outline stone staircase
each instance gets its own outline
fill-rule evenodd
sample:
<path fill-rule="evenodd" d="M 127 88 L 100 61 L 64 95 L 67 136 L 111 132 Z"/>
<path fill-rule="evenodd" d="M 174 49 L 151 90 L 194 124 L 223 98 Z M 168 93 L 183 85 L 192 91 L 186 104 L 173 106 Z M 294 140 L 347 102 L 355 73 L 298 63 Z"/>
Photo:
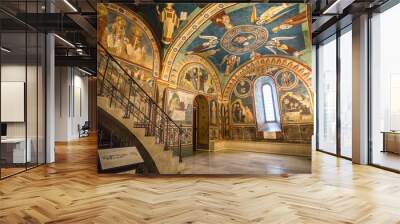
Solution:
<path fill-rule="evenodd" d="M 97 106 L 113 117 L 119 122 L 125 126 L 142 144 L 152 158 L 155 163 L 157 168 L 161 174 L 179 174 L 184 168 L 184 163 L 179 161 L 179 157 L 173 155 L 173 150 L 164 150 L 165 145 L 156 143 L 156 136 L 145 136 L 145 128 L 141 128 L 135 127 L 135 122 L 133 118 L 124 118 L 124 111 L 119 107 L 114 104 L 110 104 L 108 97 L 97 96 Z"/>
<path fill-rule="evenodd" d="M 98 42 L 97 96 L 97 105 L 106 113 L 128 129 L 142 145 L 155 164 L 160 174 L 179 174 L 184 168 L 182 161 L 182 146 L 183 132 L 182 127 L 173 121 L 169 116 L 153 99 L 149 91 L 144 89 L 143 84 L 139 81 L 134 79 L 128 71 Z M 174 154 L 174 150 L 179 153 Z"/>

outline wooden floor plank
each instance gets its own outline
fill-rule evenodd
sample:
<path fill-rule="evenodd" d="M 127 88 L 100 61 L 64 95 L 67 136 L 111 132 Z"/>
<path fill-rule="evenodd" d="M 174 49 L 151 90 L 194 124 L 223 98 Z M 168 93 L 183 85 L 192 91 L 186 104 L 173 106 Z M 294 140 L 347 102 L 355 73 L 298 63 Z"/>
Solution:
<path fill-rule="evenodd" d="M 302 174 L 285 176 L 251 177 L 205 177 L 199 176 L 181 177 L 138 177 L 127 175 L 96 174 L 96 142 L 94 138 L 85 138 L 80 141 L 57 145 L 56 156 L 58 162 L 31 170 L 4 180 L 0 181 L 0 223 L 169 223 L 173 224 L 180 223 L 375 223 L 400 223 L 400 175 L 368 166 L 353 165 L 351 162 L 318 152 L 313 152 L 312 174 Z"/>

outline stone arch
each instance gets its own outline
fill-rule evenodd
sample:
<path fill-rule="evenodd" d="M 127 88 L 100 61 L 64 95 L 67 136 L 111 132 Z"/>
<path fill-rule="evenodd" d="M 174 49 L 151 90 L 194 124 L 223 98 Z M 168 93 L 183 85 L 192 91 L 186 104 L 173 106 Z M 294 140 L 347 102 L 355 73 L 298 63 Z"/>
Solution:
<path fill-rule="evenodd" d="M 207 60 L 200 56 L 194 54 L 192 55 L 187 55 L 184 60 L 178 63 L 176 67 L 177 67 L 176 72 L 174 72 L 174 82 L 177 83 L 177 89 L 183 89 L 183 90 L 192 92 L 196 94 L 204 94 L 210 96 L 214 95 L 218 98 L 216 99 L 221 99 L 222 95 L 221 85 L 217 70 L 215 69 L 214 65 Z M 209 77 L 214 85 L 214 94 L 210 94 L 199 92 L 198 90 L 194 90 L 188 89 L 183 87 L 181 80 L 184 79 L 186 69 L 192 65 L 196 65 L 204 67 L 208 73 Z"/>
<path fill-rule="evenodd" d="M 183 28 L 181 32 L 178 33 L 173 42 L 167 50 L 163 62 L 163 66 L 161 74 L 161 79 L 166 80 L 170 80 L 171 72 L 177 56 L 180 50 L 185 44 L 191 36 L 195 33 L 197 29 L 210 20 L 211 17 L 216 14 L 227 8 L 238 3 L 218 3 L 216 4 L 210 4 L 205 7 L 194 19 Z"/>
<path fill-rule="evenodd" d="M 232 91 L 237 81 L 241 78 L 247 75 L 253 74 L 257 77 L 270 73 L 272 68 L 283 68 L 288 70 L 294 73 L 298 79 L 300 79 L 305 85 L 309 94 L 311 99 L 313 99 L 313 93 L 311 84 L 312 73 L 311 75 L 311 70 L 308 66 L 289 57 L 279 56 L 264 56 L 248 62 L 242 65 L 235 70 L 232 74 L 230 79 L 224 88 L 222 96 L 222 100 L 226 102 L 229 101 L 230 94 Z"/>

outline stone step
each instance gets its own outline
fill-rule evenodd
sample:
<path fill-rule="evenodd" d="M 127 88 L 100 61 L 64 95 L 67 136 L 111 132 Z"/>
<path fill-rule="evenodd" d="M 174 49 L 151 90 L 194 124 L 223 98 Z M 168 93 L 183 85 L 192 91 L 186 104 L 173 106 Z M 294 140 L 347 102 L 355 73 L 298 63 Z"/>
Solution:
<path fill-rule="evenodd" d="M 176 174 L 181 172 L 184 168 L 184 164 L 179 162 L 179 157 L 173 155 L 173 150 L 164 150 L 164 145 L 156 143 L 156 136 L 145 136 L 145 128 L 139 128 L 135 127 L 134 119 L 128 118 L 123 118 L 124 113 L 122 109 L 115 106 L 116 105 L 109 106 L 109 102 L 107 98 L 97 96 L 97 105 L 101 108 L 106 112 L 112 116 L 122 124 L 135 135 L 138 140 L 140 141 L 154 161 L 161 175 L 162 174 Z"/>

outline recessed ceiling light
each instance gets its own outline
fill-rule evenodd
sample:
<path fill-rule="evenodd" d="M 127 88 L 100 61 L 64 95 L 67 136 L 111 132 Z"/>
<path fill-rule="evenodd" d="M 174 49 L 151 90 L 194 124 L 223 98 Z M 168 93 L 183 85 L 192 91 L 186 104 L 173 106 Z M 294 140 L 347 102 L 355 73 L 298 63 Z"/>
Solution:
<path fill-rule="evenodd" d="M 92 74 L 93 76 L 93 74 L 83 69 L 78 67 L 78 71 L 79 70 L 84 73 L 91 76 Z"/>
<path fill-rule="evenodd" d="M 53 35 L 63 42 L 73 48 L 75 48 L 75 44 L 74 46 L 73 44 L 62 37 L 56 34 Z"/>
<path fill-rule="evenodd" d="M 336 0 L 324 10 L 322 14 L 326 15 L 329 14 L 342 14 L 344 9 L 346 8 L 354 2 L 356 0 Z"/>
<path fill-rule="evenodd" d="M 1 51 L 3 51 L 7 53 L 10 53 L 12 51 L 4 47 L 1 47 L 1 49 L 0 47 Z"/>
<path fill-rule="evenodd" d="M 65 4 L 69 6 L 74 12 L 78 12 L 78 10 L 67 0 L 63 0 Z"/>

